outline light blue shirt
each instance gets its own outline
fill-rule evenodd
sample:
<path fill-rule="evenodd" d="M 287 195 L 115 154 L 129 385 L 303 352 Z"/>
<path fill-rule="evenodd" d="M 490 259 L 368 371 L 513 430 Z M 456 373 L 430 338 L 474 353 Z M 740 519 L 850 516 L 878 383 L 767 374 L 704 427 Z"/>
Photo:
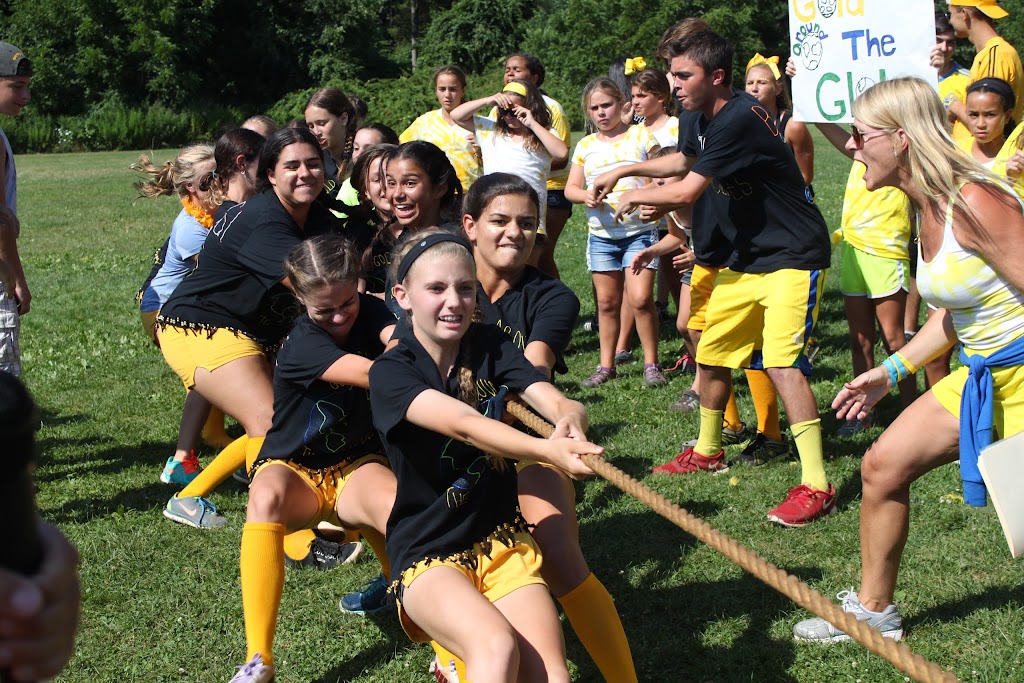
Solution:
<path fill-rule="evenodd" d="M 140 312 L 150 312 L 159 310 L 183 278 L 190 273 L 194 267 L 194 261 L 191 257 L 199 253 L 209 231 L 183 209 L 176 218 L 172 227 L 166 255 L 163 264 L 144 292 L 140 305 Z"/>

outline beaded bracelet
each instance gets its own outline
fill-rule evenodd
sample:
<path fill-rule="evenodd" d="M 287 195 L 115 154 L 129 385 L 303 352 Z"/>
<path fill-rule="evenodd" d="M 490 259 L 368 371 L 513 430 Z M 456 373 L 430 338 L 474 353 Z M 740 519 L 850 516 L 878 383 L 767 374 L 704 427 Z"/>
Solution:
<path fill-rule="evenodd" d="M 888 371 L 891 383 L 894 388 L 899 382 L 915 373 L 919 369 L 897 351 L 882 362 L 882 366 Z"/>

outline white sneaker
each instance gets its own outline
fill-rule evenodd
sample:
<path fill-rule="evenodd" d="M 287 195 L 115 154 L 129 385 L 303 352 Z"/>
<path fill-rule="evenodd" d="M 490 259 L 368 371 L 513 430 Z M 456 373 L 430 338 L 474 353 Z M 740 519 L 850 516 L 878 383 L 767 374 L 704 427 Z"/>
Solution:
<path fill-rule="evenodd" d="M 869 626 L 881 632 L 884 637 L 902 640 L 904 633 L 901 616 L 895 604 L 891 604 L 881 612 L 873 612 L 866 609 L 861 603 L 852 588 L 836 594 L 843 610 L 854 615 L 859 621 L 867 621 Z M 851 636 L 840 630 L 823 618 L 813 618 L 797 623 L 792 630 L 795 640 L 829 643 L 840 642 L 851 640 Z"/>
<path fill-rule="evenodd" d="M 247 663 L 240 667 L 229 683 L 272 683 L 274 680 L 274 668 L 263 663 L 261 653 L 256 653 Z"/>

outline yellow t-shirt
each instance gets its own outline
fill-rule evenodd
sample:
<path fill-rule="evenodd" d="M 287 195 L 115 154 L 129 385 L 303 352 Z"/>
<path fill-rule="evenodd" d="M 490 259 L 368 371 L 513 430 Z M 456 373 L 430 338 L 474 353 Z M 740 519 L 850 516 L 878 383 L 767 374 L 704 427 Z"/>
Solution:
<path fill-rule="evenodd" d="M 1018 148 L 1018 142 L 1024 134 L 1024 121 L 1016 126 L 1014 130 L 1007 137 L 1004 143 L 996 157 L 992 166 L 992 171 L 1003 177 L 1006 177 L 1006 163 Z M 1014 191 L 1022 198 L 1024 198 L 1024 173 L 1013 184 Z M 966 148 L 969 152 L 970 147 Z"/>
<path fill-rule="evenodd" d="M 469 131 L 456 124 L 449 125 L 444 119 L 440 109 L 421 115 L 398 137 L 401 143 L 417 140 L 427 141 L 436 145 L 445 152 L 452 164 L 460 180 L 464 191 L 468 190 L 470 186 L 482 173 L 482 164 L 477 147 L 470 141 L 473 134 Z"/>
<path fill-rule="evenodd" d="M 855 162 L 851 169 L 845 193 L 842 217 L 842 238 L 856 249 L 877 257 L 905 260 L 909 257 L 908 251 L 911 229 L 909 209 L 909 199 L 905 193 L 895 188 L 886 187 L 871 191 L 866 188 L 863 178 L 866 168 L 861 162 Z"/>
<path fill-rule="evenodd" d="M 976 55 L 970 71 L 971 83 L 987 77 L 999 78 L 1009 83 L 1015 93 L 1016 99 L 1014 110 L 1014 120 L 1019 122 L 1024 111 L 1024 69 L 1017 51 L 1003 38 L 997 36 L 990 39 Z"/>
<path fill-rule="evenodd" d="M 948 108 L 954 100 L 965 102 L 966 98 L 966 91 L 971 82 L 970 72 L 954 62 L 950 72 L 944 76 L 940 75 L 938 83 L 939 93 L 945 107 Z M 969 129 L 959 119 L 954 123 L 953 134 L 954 139 L 958 140 L 965 137 L 971 137 Z"/>

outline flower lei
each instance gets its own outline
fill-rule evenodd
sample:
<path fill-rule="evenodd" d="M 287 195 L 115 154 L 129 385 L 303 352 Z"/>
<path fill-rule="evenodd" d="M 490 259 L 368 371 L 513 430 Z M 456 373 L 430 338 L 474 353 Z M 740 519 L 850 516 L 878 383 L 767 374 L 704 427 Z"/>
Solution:
<path fill-rule="evenodd" d="M 203 226 L 208 229 L 212 227 L 213 223 L 213 214 L 200 207 L 195 204 L 190 196 L 186 196 L 182 198 L 181 203 L 185 212 L 197 220 Z"/>

